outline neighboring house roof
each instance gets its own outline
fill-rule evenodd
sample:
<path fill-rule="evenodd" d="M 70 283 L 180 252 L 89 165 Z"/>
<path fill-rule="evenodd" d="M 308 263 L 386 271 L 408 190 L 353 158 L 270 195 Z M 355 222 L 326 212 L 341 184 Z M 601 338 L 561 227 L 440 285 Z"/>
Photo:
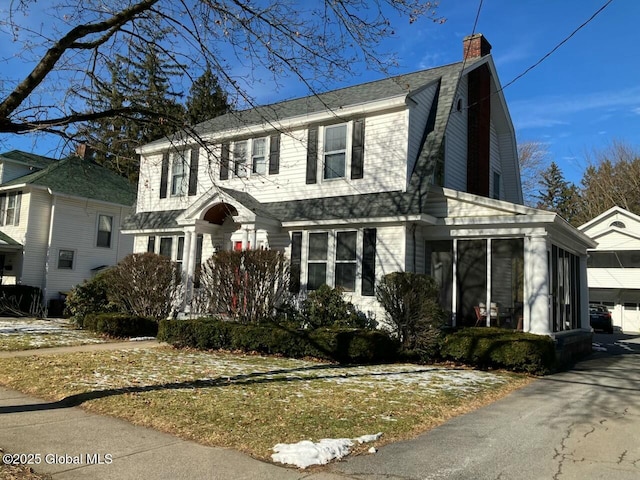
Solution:
<path fill-rule="evenodd" d="M 131 185 L 128 180 L 106 168 L 88 160 L 84 160 L 77 156 L 73 156 L 56 162 L 41 170 L 15 179 L 2 185 L 2 187 L 8 187 L 25 184 L 49 188 L 55 193 L 92 199 L 105 202 L 129 206 L 133 205 L 136 197 L 135 186 Z"/>
<path fill-rule="evenodd" d="M 176 210 L 154 211 L 136 213 L 125 218 L 122 224 L 122 230 L 167 229 L 176 228 L 179 226 L 176 220 L 177 218 L 183 211 L 181 208 Z"/>
<path fill-rule="evenodd" d="M 7 160 L 39 168 L 45 168 L 58 161 L 54 159 L 34 154 L 17 150 L 13 150 L 0 155 L 0 160 Z"/>

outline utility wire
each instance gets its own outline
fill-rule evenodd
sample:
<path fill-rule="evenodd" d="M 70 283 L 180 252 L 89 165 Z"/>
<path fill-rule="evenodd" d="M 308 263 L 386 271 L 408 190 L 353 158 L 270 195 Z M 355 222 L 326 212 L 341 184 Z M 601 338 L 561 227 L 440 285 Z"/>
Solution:
<path fill-rule="evenodd" d="M 601 7 L 588 19 L 579 26 L 565 38 L 546 54 L 535 63 L 529 67 L 509 82 L 502 87 L 497 93 L 505 89 L 527 74 L 529 72 L 539 65 L 550 56 L 564 44 L 589 23 L 608 6 L 613 2 L 613 0 L 609 0 Z"/>

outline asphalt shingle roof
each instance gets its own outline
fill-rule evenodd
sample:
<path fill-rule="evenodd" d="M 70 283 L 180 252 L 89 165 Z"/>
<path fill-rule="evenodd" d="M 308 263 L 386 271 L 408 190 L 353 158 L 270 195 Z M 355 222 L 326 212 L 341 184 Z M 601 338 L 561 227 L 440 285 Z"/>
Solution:
<path fill-rule="evenodd" d="M 132 206 L 135 202 L 136 194 L 135 186 L 131 185 L 125 178 L 91 161 L 72 156 L 56 162 L 41 170 L 15 179 L 3 184 L 2 187 L 15 185 L 26 184 L 46 187 L 57 193 L 81 197 L 128 206 Z"/>

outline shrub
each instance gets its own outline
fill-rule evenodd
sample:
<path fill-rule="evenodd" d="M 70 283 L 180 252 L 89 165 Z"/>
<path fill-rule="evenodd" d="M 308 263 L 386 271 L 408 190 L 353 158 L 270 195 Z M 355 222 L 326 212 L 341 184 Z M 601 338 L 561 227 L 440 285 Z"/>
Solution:
<path fill-rule="evenodd" d="M 339 288 L 332 288 L 326 285 L 322 285 L 317 290 L 310 292 L 308 296 L 302 303 L 302 321 L 304 327 L 313 329 L 323 327 L 354 328 L 365 328 L 372 329 L 376 328 L 376 322 L 368 318 L 365 314 L 361 312 L 350 302 L 345 301 L 343 297 L 343 290 Z"/>
<path fill-rule="evenodd" d="M 42 293 L 40 288 L 26 285 L 0 285 L 0 314 L 4 315 L 21 316 L 29 315 L 41 317 L 43 314 Z"/>
<path fill-rule="evenodd" d="M 105 280 L 108 284 L 107 292 L 109 300 L 117 307 L 118 311 L 124 312 L 134 316 L 153 318 L 157 320 L 169 317 L 177 310 L 182 299 L 181 293 L 181 273 L 177 264 L 165 257 L 151 253 L 130 254 L 116 266 L 105 272 Z"/>
<path fill-rule="evenodd" d="M 293 358 L 312 357 L 338 361 L 342 363 L 371 363 L 395 360 L 397 352 L 397 344 L 386 332 L 357 329 L 329 329 L 323 328 L 311 331 L 285 327 L 271 323 L 253 324 L 243 324 L 212 319 L 195 319 L 193 320 L 164 320 L 159 323 L 158 339 L 180 348 L 189 347 L 201 349 L 223 349 L 251 351 L 267 354 L 278 354 Z"/>
<path fill-rule="evenodd" d="M 115 312 L 118 308 L 108 300 L 108 289 L 109 283 L 104 271 L 99 273 L 92 278 L 87 280 L 71 289 L 65 300 L 65 314 L 70 317 L 80 326 L 82 326 L 84 317 L 90 313 L 111 312 Z"/>
<path fill-rule="evenodd" d="M 149 336 L 156 336 L 158 332 L 158 324 L 154 319 L 143 317 L 119 313 L 89 313 L 84 317 L 83 328 L 99 333 L 105 334 L 109 336 L 121 338 L 126 337 Z"/>
<path fill-rule="evenodd" d="M 479 327 L 481 328 L 465 328 L 446 336 L 443 342 L 441 352 L 443 357 L 469 365 L 485 368 L 502 368 L 535 374 L 543 374 L 551 372 L 555 367 L 555 343 L 550 337 L 495 328 Z"/>
<path fill-rule="evenodd" d="M 429 276 L 406 272 L 396 272 L 384 276 L 376 287 L 376 297 L 386 312 L 387 319 L 392 331 L 398 338 L 404 350 L 419 356 L 424 359 L 433 357 L 437 354 L 439 342 L 441 338 L 446 316 L 438 303 L 438 294 L 439 288 L 435 280 Z"/>
<path fill-rule="evenodd" d="M 207 298 L 207 310 L 214 314 L 224 314 L 241 323 L 258 323 L 272 318 L 276 309 L 286 301 L 288 295 L 289 263 L 283 253 L 273 250 L 248 250 L 246 251 L 221 251 L 217 253 L 204 264 L 200 276 L 201 285 Z"/>

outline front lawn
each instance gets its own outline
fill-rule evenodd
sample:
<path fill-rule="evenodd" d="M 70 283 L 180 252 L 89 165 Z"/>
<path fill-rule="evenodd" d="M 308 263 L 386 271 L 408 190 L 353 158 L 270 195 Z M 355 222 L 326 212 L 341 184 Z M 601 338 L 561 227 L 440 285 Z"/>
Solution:
<path fill-rule="evenodd" d="M 375 445 L 412 437 L 453 417 L 489 403 L 528 383 L 530 379 L 524 375 L 502 372 L 485 372 L 445 366 L 425 366 L 402 364 L 351 367 L 326 363 L 253 355 L 184 351 L 167 348 L 87 352 L 52 356 L 0 359 L 1 381 L 5 386 L 51 400 L 62 400 L 98 412 L 123 418 L 140 425 L 148 426 L 208 445 L 236 448 L 262 459 L 269 459 L 275 444 L 327 438 L 349 438 L 380 432 L 384 435 Z"/>
<path fill-rule="evenodd" d="M 105 342 L 105 339 L 89 332 L 76 329 L 73 325 L 68 322 L 59 320 L 49 320 L 29 318 L 0 318 L 0 351 L 12 351 L 64 346 L 70 346 Z"/>

